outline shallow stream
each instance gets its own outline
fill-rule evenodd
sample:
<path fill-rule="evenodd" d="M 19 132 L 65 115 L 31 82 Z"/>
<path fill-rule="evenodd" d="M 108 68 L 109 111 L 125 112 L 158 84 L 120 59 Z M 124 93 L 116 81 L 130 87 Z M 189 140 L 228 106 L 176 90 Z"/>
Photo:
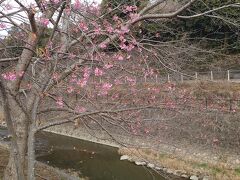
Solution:
<path fill-rule="evenodd" d="M 157 180 L 174 179 L 173 177 L 169 177 L 165 174 L 163 178 L 162 173 L 157 172 L 143 166 L 138 166 L 133 163 L 126 161 L 120 161 L 120 156 L 117 152 L 117 148 L 90 142 L 69 137 L 46 132 L 37 133 L 36 148 L 37 160 L 46 163 L 50 165 L 61 169 L 65 169 L 77 172 L 80 177 L 87 177 L 91 180 Z M 0 127 L 0 138 L 7 135 L 6 129 Z"/>

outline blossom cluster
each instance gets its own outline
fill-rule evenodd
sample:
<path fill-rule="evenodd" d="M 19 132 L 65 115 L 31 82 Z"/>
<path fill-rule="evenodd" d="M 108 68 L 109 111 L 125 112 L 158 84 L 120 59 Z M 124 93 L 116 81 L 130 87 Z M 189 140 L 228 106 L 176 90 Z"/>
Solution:
<path fill-rule="evenodd" d="M 5 80 L 14 81 L 18 78 L 16 77 L 22 77 L 24 73 L 23 71 L 19 72 L 15 73 L 17 72 L 7 72 L 2 74 L 2 76 Z"/>

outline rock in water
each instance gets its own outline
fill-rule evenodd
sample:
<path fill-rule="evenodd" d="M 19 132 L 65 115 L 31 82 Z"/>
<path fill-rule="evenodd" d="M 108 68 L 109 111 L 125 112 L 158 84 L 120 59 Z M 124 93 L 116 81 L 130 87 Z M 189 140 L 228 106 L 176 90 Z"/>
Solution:
<path fill-rule="evenodd" d="M 190 178 L 190 180 L 198 180 L 198 177 L 194 175 L 193 174 Z"/>
<path fill-rule="evenodd" d="M 146 162 L 135 161 L 135 164 L 138 165 L 146 165 Z"/>
<path fill-rule="evenodd" d="M 149 164 L 148 162 L 147 167 L 152 168 L 156 167 L 155 166 L 154 164 L 150 163 Z"/>
<path fill-rule="evenodd" d="M 120 160 L 129 160 L 129 156 L 127 155 L 122 155 L 120 158 Z"/>

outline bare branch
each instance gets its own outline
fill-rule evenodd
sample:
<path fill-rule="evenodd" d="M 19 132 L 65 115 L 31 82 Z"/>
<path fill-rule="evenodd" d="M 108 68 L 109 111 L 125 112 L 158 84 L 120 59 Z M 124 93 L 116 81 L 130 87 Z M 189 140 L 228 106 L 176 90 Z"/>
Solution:
<path fill-rule="evenodd" d="M 56 30 L 61 17 L 64 9 L 65 9 L 66 3 L 66 1 L 64 1 L 62 5 L 59 13 L 56 21 L 54 24 L 54 27 L 51 35 L 49 39 L 49 41 L 52 41 L 53 38 Z"/>
<path fill-rule="evenodd" d="M 4 62 L 15 61 L 19 60 L 19 57 L 16 57 L 12 58 L 6 58 L 0 59 L 0 62 Z"/>
<path fill-rule="evenodd" d="M 149 14 L 143 15 L 138 18 L 131 23 L 132 25 L 140 21 L 146 20 L 149 19 L 156 19 L 167 18 L 171 18 L 175 17 L 186 9 L 190 6 L 196 1 L 198 0 L 190 0 L 189 2 L 174 12 L 170 13 L 160 14 Z"/>
<path fill-rule="evenodd" d="M 240 8 L 240 3 L 234 3 L 236 4 L 231 4 L 222 6 L 208 11 L 201 13 L 190 16 L 183 16 L 177 15 L 178 18 L 187 19 L 194 18 L 206 15 L 210 13 L 214 12 L 227 8 L 231 7 L 235 7 Z"/>
<path fill-rule="evenodd" d="M 23 11 L 23 9 L 21 9 L 7 14 L 4 15 L 6 16 L 0 16 L 0 18 L 5 18 L 3 17 L 8 16 L 9 17 L 14 15 L 18 13 Z"/>
<path fill-rule="evenodd" d="M 37 34 L 37 28 L 34 16 L 36 14 L 32 11 L 34 10 L 31 10 L 27 13 L 29 14 L 28 17 L 29 15 L 29 20 L 31 27 L 32 32 L 35 34 Z"/>
<path fill-rule="evenodd" d="M 160 4 L 166 1 L 167 0 L 159 0 L 155 2 L 154 3 L 149 5 L 143 9 L 139 12 L 139 15 L 142 15 L 146 13 Z"/>
<path fill-rule="evenodd" d="M 1 11 L 0 10 L 0 14 L 2 14 L 2 16 L 6 18 L 11 22 L 13 26 L 17 27 L 24 31 L 26 33 L 28 33 L 28 31 L 24 29 L 15 22 L 7 15 Z"/>
<path fill-rule="evenodd" d="M 74 121 L 70 120 L 63 120 L 61 121 L 57 120 L 56 122 L 52 122 L 46 125 L 42 126 L 36 129 L 38 130 L 35 131 L 40 131 L 46 129 L 50 127 L 64 124 L 69 123 L 74 123 Z"/>

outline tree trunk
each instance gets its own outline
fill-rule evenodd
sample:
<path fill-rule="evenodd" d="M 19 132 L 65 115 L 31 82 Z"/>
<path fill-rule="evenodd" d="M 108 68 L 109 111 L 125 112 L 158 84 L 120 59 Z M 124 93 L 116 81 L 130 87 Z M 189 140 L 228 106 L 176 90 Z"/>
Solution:
<path fill-rule="evenodd" d="M 16 157 L 15 159 L 16 155 L 15 152 L 11 151 L 10 153 L 9 160 L 8 164 L 4 172 L 4 180 L 24 180 L 24 176 L 23 167 L 20 163 Z"/>
<path fill-rule="evenodd" d="M 11 137 L 10 155 L 8 164 L 4 174 L 4 179 L 7 180 L 25 180 L 24 173 L 25 155 L 26 143 L 24 138 L 27 134 L 27 131 L 24 131 L 26 125 L 27 127 L 27 123 L 23 123 L 26 121 L 26 117 L 24 114 L 23 109 L 21 109 L 19 105 L 18 107 L 18 102 L 9 94 L 8 94 L 1 78 L 0 79 L 0 94 L 2 97 L 2 105 L 4 110 L 4 114 L 8 129 L 8 131 Z M 21 134 L 21 130 L 22 128 L 22 132 Z"/>
<path fill-rule="evenodd" d="M 11 141 L 9 161 L 4 173 L 4 180 L 24 180 L 25 178 L 24 170 L 25 168 L 26 162 L 25 158 L 26 152 L 26 138 L 25 140 L 26 135 L 24 134 L 27 132 L 19 132 L 21 131 L 17 132 L 17 137 L 15 141 L 12 137 Z"/>
<path fill-rule="evenodd" d="M 7 180 L 25 180 L 24 171 L 26 163 L 26 159 L 25 159 L 27 148 L 28 128 L 29 125 L 28 120 L 26 114 L 21 107 L 20 107 L 18 102 L 13 97 L 9 96 L 8 97 L 10 111 L 12 122 L 12 123 L 11 132 L 8 125 L 9 132 L 12 138 L 11 139 L 10 156 L 7 168 L 6 169 L 4 175 L 4 179 Z"/>
<path fill-rule="evenodd" d="M 32 123 L 29 128 L 28 145 L 28 161 L 27 178 L 29 180 L 35 180 L 35 148 L 34 144 L 35 140 L 35 135 L 34 126 Z"/>

